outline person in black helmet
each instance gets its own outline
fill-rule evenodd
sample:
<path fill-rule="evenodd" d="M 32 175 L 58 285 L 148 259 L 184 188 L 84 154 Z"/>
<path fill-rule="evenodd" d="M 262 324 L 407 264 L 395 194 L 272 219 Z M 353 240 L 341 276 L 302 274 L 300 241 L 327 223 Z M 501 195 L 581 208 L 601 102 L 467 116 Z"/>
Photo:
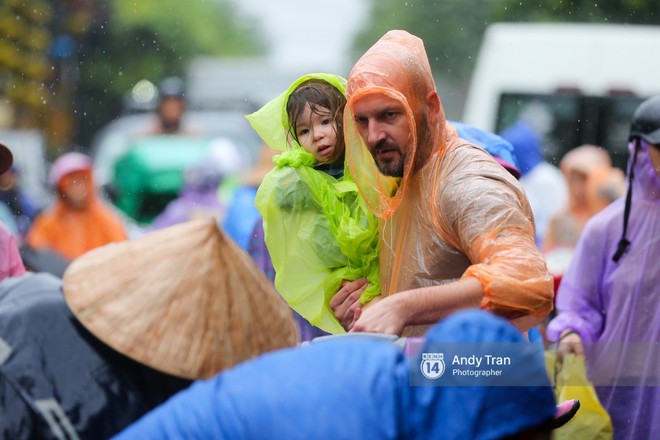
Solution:
<path fill-rule="evenodd" d="M 182 134 L 182 120 L 186 110 L 185 91 L 185 87 L 184 83 L 180 78 L 172 76 L 167 78 L 162 81 L 159 87 L 159 100 L 157 110 L 158 119 L 150 134 L 174 135 L 178 134 Z"/>
<path fill-rule="evenodd" d="M 615 439 L 660 438 L 660 367 L 660 216 L 660 94 L 643 102 L 633 114 L 628 145 L 630 153 L 627 195 L 618 199 L 592 218 L 586 225 L 569 268 L 559 288 L 556 306 L 559 314 L 549 324 L 547 334 L 551 341 L 561 341 L 558 351 L 560 356 L 567 353 L 586 354 L 588 376 L 595 385 L 600 401 L 611 416 Z"/>

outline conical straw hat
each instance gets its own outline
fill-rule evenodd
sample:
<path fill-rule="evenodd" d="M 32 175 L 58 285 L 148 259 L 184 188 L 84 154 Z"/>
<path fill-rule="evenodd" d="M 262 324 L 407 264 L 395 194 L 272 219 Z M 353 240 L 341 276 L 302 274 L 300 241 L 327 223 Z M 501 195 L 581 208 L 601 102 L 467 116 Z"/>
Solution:
<path fill-rule="evenodd" d="M 93 250 L 74 260 L 65 272 L 63 279 L 64 296 L 73 313 L 91 333 L 118 351 L 148 366 L 170 374 L 191 379 L 208 378 L 224 369 L 268 351 L 297 345 L 298 331 L 291 311 L 249 256 L 221 231 L 213 220 L 199 220 L 176 225 L 130 241 L 110 244 Z"/>

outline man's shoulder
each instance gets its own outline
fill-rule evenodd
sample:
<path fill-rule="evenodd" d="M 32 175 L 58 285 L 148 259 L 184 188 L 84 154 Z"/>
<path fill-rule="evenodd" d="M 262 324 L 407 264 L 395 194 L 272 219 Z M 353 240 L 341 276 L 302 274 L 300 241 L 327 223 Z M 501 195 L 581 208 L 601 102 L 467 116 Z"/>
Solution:
<path fill-rule="evenodd" d="M 485 212 L 494 212 L 494 210 L 514 208 L 523 210 L 525 216 L 531 216 L 531 211 L 523 189 L 519 181 L 497 162 L 493 158 L 489 153 L 478 147 L 470 144 L 465 144 L 451 150 L 441 159 L 442 163 L 436 177 L 427 180 L 430 185 L 427 189 L 429 194 L 436 194 L 432 197 L 439 205 L 441 215 L 452 217 L 478 216 L 482 217 Z"/>
<path fill-rule="evenodd" d="M 440 171 L 444 182 L 457 182 L 464 183 L 473 179 L 486 179 L 495 181 L 518 188 L 520 187 L 520 183 L 503 167 L 496 161 L 492 155 L 481 148 L 472 144 L 465 142 L 454 148 L 448 150 L 443 156 Z"/>
<path fill-rule="evenodd" d="M 463 141 L 453 148 L 448 149 L 443 157 L 446 164 L 457 163 L 463 163 L 467 165 L 472 164 L 479 164 L 478 167 L 468 166 L 460 168 L 469 171 L 482 169 L 482 165 L 486 165 L 498 171 L 503 171 L 504 173 L 508 173 L 503 167 L 496 162 L 491 154 L 479 147 L 466 141 Z"/>

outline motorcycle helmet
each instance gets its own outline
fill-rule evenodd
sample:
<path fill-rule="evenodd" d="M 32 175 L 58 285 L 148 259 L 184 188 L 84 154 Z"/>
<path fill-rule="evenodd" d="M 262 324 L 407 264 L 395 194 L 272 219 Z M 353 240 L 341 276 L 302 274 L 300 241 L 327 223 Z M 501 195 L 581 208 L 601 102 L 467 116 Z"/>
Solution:
<path fill-rule="evenodd" d="M 629 139 L 638 138 L 644 139 L 648 143 L 656 146 L 660 145 L 660 94 L 644 101 L 635 111 L 632 120 L 630 130 Z"/>

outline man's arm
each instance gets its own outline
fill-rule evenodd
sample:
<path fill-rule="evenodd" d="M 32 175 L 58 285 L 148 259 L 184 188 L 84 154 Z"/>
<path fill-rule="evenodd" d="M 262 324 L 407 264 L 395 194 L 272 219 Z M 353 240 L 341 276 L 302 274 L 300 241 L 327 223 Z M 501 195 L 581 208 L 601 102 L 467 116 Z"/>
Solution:
<path fill-rule="evenodd" d="M 483 293 L 479 307 L 507 319 L 522 331 L 528 330 L 546 317 L 552 308 L 553 294 L 553 278 L 549 275 L 544 259 L 536 245 L 533 216 L 523 190 L 503 169 L 484 152 L 475 148 L 461 147 L 447 152 L 442 167 L 447 171 L 430 187 L 430 217 L 434 228 L 445 241 L 467 257 L 471 263 L 460 279 L 475 278 L 481 283 Z"/>
<path fill-rule="evenodd" d="M 371 305 L 357 311 L 357 319 L 350 331 L 357 332 L 372 332 L 394 334 L 400 335 L 405 327 L 410 325 L 431 324 L 435 322 L 457 310 L 470 307 L 478 307 L 483 297 L 483 289 L 481 283 L 475 278 L 468 277 L 451 283 L 403 291 L 387 297 Z"/>

